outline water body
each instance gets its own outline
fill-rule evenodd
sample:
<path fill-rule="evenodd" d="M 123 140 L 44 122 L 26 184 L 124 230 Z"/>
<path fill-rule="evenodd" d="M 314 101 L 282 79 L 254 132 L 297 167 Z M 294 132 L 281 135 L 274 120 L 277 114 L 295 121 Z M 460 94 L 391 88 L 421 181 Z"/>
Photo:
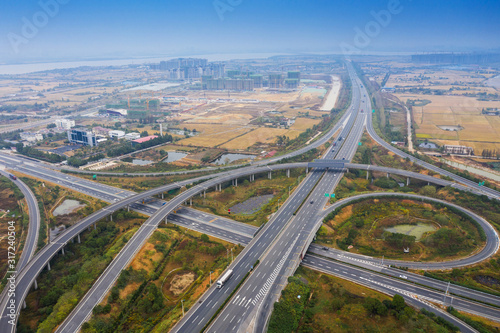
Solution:
<path fill-rule="evenodd" d="M 188 154 L 180 152 L 170 151 L 168 152 L 168 156 L 167 158 L 163 160 L 163 162 L 170 163 L 181 159 L 187 156 Z"/>
<path fill-rule="evenodd" d="M 307 87 L 302 90 L 302 93 L 315 93 L 323 97 L 326 94 L 327 90 L 323 88 L 311 87 Z"/>
<path fill-rule="evenodd" d="M 441 158 L 440 161 L 459 169 L 469 171 L 467 172 L 473 173 L 477 175 L 483 176 L 496 181 L 500 181 L 500 176 L 497 174 L 484 170 L 470 166 L 459 163 L 445 159 Z"/>
<path fill-rule="evenodd" d="M 79 202 L 80 201 L 70 199 L 66 199 L 53 211 L 53 215 L 56 216 L 68 214 L 73 212 L 82 207 L 86 206 L 86 205 Z"/>
<path fill-rule="evenodd" d="M 394 226 L 394 227 L 383 229 L 386 231 L 393 233 L 399 233 L 412 236 L 415 236 L 417 241 L 418 241 L 422 238 L 423 234 L 427 232 L 434 231 L 437 229 L 434 225 L 430 224 L 423 223 L 419 223 L 416 225 L 405 224 Z"/>
<path fill-rule="evenodd" d="M 485 84 L 489 86 L 491 86 L 499 90 L 500 90 L 500 75 L 493 77 L 485 81 Z"/>
<path fill-rule="evenodd" d="M 58 69 L 75 68 L 83 66 L 121 66 L 133 64 L 136 65 L 140 65 L 160 62 L 181 57 L 191 57 L 204 58 L 210 61 L 224 61 L 236 59 L 251 59 L 266 58 L 279 55 L 287 55 L 287 53 L 252 53 L 240 54 L 230 54 L 184 55 L 159 57 L 141 58 L 117 59 L 74 61 L 50 62 L 44 62 L 20 64 L 0 64 L 0 75 L 5 74 L 21 74 Z"/>
<path fill-rule="evenodd" d="M 142 165 L 140 166 L 148 165 L 153 163 L 153 161 L 146 160 L 140 159 L 133 159 L 132 162 L 135 165 Z"/>
<path fill-rule="evenodd" d="M 228 153 L 222 155 L 216 160 L 212 163 L 219 165 L 229 164 L 234 161 L 244 159 L 252 159 L 252 160 L 256 157 L 255 155 L 245 154 L 240 154 Z"/>
<path fill-rule="evenodd" d="M 460 126 L 448 125 L 441 125 L 436 127 L 446 131 L 459 131 L 463 129 L 464 128 Z"/>

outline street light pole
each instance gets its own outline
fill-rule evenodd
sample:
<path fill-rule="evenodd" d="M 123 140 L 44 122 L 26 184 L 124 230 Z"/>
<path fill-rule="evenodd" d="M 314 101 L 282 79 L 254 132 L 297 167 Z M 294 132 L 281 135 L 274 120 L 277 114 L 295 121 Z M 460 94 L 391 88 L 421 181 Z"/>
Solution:
<path fill-rule="evenodd" d="M 182 299 L 181 302 L 182 306 L 182 310 L 183 316 L 185 315 L 184 310 L 184 306 L 183 305 L 184 299 Z"/>
<path fill-rule="evenodd" d="M 212 279 L 211 274 L 212 276 L 212 271 L 210 271 L 210 287 L 212 284 Z"/>

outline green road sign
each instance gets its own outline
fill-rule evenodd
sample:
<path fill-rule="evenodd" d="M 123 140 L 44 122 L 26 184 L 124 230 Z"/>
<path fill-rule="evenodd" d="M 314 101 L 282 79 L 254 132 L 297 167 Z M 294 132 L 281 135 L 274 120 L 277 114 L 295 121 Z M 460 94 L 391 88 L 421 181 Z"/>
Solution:
<path fill-rule="evenodd" d="M 325 193 L 325 197 L 329 197 L 330 196 L 329 193 Z"/>
<path fill-rule="evenodd" d="M 362 144 L 362 142 L 359 142 L 358 145 L 361 146 Z"/>
<path fill-rule="evenodd" d="M 330 196 L 333 198 L 335 198 L 335 194 L 333 192 Z"/>
<path fill-rule="evenodd" d="M 375 113 L 375 110 L 373 108 L 372 113 Z"/>

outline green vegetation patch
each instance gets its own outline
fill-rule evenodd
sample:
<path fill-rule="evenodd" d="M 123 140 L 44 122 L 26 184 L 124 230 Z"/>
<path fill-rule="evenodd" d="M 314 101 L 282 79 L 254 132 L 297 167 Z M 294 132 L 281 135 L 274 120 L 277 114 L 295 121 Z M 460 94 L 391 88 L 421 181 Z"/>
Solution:
<path fill-rule="evenodd" d="M 318 233 L 318 243 L 335 244 L 341 249 L 372 256 L 383 256 L 387 258 L 402 259 L 434 260 L 438 258 L 448 258 L 470 254 L 485 242 L 481 231 L 467 215 L 455 213 L 453 208 L 444 205 L 424 203 L 414 200 L 385 198 L 365 200 L 350 205 L 327 217 L 324 228 Z M 410 252 L 405 254 L 405 249 Z"/>
<path fill-rule="evenodd" d="M 286 333 L 299 332 L 303 333 L 322 332 L 452 332 L 457 332 L 458 329 L 443 319 L 424 311 L 418 312 L 406 305 L 405 300 L 400 295 L 396 295 L 392 298 L 380 293 L 344 280 L 323 274 L 300 266 L 295 275 L 289 278 L 289 283 L 283 291 L 279 302 L 275 303 L 273 312 L 270 319 L 268 333 Z"/>

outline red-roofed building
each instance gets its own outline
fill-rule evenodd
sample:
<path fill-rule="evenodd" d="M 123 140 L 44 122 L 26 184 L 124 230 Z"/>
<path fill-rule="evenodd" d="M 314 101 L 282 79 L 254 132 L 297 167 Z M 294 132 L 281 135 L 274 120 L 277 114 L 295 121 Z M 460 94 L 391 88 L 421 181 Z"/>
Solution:
<path fill-rule="evenodd" d="M 278 152 L 275 150 L 271 151 L 265 156 L 265 158 L 272 157 Z"/>
<path fill-rule="evenodd" d="M 152 136 L 148 136 L 137 139 L 131 141 L 134 145 L 136 144 L 140 144 L 151 140 L 159 137 L 155 135 L 150 135 Z"/>

